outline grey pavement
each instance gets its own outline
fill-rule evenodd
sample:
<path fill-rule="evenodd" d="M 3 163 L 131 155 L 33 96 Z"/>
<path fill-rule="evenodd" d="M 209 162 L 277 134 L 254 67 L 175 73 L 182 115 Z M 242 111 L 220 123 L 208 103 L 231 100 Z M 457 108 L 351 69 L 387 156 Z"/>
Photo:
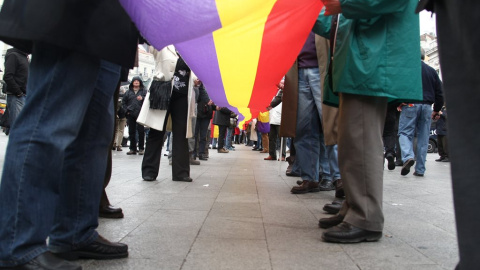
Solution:
<path fill-rule="evenodd" d="M 100 219 L 99 233 L 109 239 L 129 244 L 129 258 L 109 261 L 80 260 L 85 269 L 264 269 L 389 270 L 428 270 L 453 269 L 458 261 L 458 255 L 450 178 L 450 163 L 436 162 L 437 154 L 427 154 L 427 170 L 424 178 L 411 175 L 401 176 L 399 167 L 392 171 L 384 170 L 384 204 L 385 224 L 384 237 L 378 242 L 354 244 L 334 244 L 322 242 L 321 237 L 323 230 L 318 228 L 318 218 L 331 216 L 322 211 L 323 205 L 334 200 L 334 191 L 296 195 L 291 194 L 290 189 L 299 178 L 285 176 L 286 162 L 262 160 L 268 154 L 261 154 L 244 145 L 235 145 L 237 150 L 226 154 L 220 154 L 213 150 L 208 161 L 201 161 L 201 166 L 191 166 L 192 183 L 171 182 L 171 167 L 162 152 L 160 175 L 155 182 L 142 181 L 140 169 L 143 156 L 127 156 L 125 147 L 123 152 L 113 151 L 113 175 L 107 190 L 111 203 L 115 206 L 122 207 L 126 217 L 122 219 Z M 2 133 L 0 139 L 1 163 L 7 139 Z"/>

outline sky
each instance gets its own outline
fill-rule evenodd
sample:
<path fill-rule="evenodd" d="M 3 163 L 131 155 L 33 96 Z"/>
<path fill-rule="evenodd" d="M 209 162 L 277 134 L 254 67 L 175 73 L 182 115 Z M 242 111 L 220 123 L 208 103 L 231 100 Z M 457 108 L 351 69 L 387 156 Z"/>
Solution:
<path fill-rule="evenodd" d="M 422 11 L 420 14 L 420 34 L 428 33 L 432 33 L 433 32 L 436 36 L 435 19 L 435 14 L 432 19 L 431 14 L 431 13 L 427 11 Z"/>

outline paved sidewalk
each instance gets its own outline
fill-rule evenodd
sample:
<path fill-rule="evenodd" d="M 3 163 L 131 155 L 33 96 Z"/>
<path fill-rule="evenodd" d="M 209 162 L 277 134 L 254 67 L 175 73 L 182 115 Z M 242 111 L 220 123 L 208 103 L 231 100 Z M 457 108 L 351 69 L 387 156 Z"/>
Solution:
<path fill-rule="evenodd" d="M 453 269 L 458 261 L 456 237 L 451 190 L 449 163 L 434 162 L 438 154 L 427 154 L 426 177 L 400 176 L 400 169 L 384 172 L 384 202 L 385 224 L 384 236 L 379 242 L 344 245 L 321 242 L 322 229 L 318 229 L 318 218 L 330 216 L 322 211 L 323 205 L 334 200 L 334 191 L 297 195 L 290 194 L 290 189 L 299 178 L 285 176 L 286 162 L 263 161 L 267 154 L 261 154 L 244 145 L 236 145 L 236 151 L 223 155 L 210 150 L 210 159 L 199 166 L 191 166 L 192 183 L 173 182 L 167 158 L 162 155 L 160 177 L 154 182 L 142 181 L 140 170 L 142 156 L 126 156 L 127 148 L 122 152 L 114 151 L 112 180 L 107 190 L 112 204 L 123 208 L 126 217 L 120 220 L 100 219 L 99 232 L 110 240 L 123 242 L 129 245 L 130 256 L 126 259 L 107 261 L 84 260 L 79 262 L 87 269 L 260 269 L 391 270 L 424 270 Z M 0 136 L 1 163 L 6 142 L 5 134 Z"/>

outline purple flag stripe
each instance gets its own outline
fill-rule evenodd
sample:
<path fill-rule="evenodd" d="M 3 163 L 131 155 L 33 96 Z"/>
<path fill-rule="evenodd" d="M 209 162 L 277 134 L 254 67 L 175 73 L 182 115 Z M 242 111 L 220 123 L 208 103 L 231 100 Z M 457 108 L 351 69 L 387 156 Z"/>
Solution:
<path fill-rule="evenodd" d="M 121 0 L 119 1 L 135 23 L 137 27 L 150 44 L 159 50 L 168 45 L 178 43 L 205 35 L 214 31 L 222 27 L 218 13 L 215 0 Z"/>

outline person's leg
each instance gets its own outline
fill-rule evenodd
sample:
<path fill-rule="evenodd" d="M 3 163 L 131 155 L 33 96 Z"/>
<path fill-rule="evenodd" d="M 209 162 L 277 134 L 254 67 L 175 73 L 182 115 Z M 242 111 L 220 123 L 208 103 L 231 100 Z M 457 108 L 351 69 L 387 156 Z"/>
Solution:
<path fill-rule="evenodd" d="M 425 166 L 426 158 L 428 149 L 428 145 L 430 133 L 431 119 L 432 109 L 431 105 L 424 104 L 419 106 L 420 108 L 417 120 L 417 144 L 415 158 L 416 156 L 415 172 L 419 174 L 424 174 L 426 169 Z"/>
<path fill-rule="evenodd" d="M 178 179 L 188 177 L 190 176 L 190 164 L 188 142 L 186 136 L 188 112 L 188 99 L 187 95 L 181 94 L 174 92 L 171 98 L 170 104 L 172 123 L 173 142 L 172 147 L 173 152 L 172 159 L 172 175 L 173 179 Z"/>
<path fill-rule="evenodd" d="M 383 132 L 383 139 L 385 151 L 385 157 L 390 157 L 390 156 L 394 158 L 396 153 L 395 150 L 395 142 L 397 134 L 395 132 L 395 124 L 396 120 L 397 110 L 396 104 L 389 104 L 387 108 L 386 114 L 385 125 Z"/>
<path fill-rule="evenodd" d="M 269 151 L 269 140 L 268 135 L 269 137 L 268 133 L 262 133 L 262 144 L 263 152 L 268 153 Z"/>
<path fill-rule="evenodd" d="M 8 114 L 10 126 L 11 128 L 20 112 L 23 108 L 25 103 L 25 96 L 19 97 L 18 97 L 14 95 L 7 95 L 7 101 L 9 114 Z"/>
<path fill-rule="evenodd" d="M 129 147 L 130 150 L 129 153 L 136 153 L 137 149 L 136 130 L 136 119 L 131 117 L 132 116 L 127 116 L 128 129 L 129 133 L 130 146 Z"/>
<path fill-rule="evenodd" d="M 206 149 L 208 149 L 207 140 L 208 126 L 210 121 L 209 120 L 209 119 L 204 118 L 196 120 L 199 127 L 199 157 L 201 158 L 205 158 Z"/>
<path fill-rule="evenodd" d="M 57 194 L 62 190 L 61 186 L 66 179 L 61 170 L 70 160 L 65 160 L 66 150 L 78 137 L 95 86 L 99 69 L 99 61 L 89 56 L 64 50 L 60 48 L 44 44 L 35 44 L 27 87 L 28 95 L 24 108 L 16 120 L 16 124 L 11 130 L 11 135 L 7 147 L 0 190 L 0 252 L 0 266 L 12 266 L 26 263 L 47 250 L 46 239 L 51 231 L 57 208 L 62 202 Z M 104 160 L 92 155 L 90 149 L 85 150 L 89 157 L 101 164 L 88 169 L 98 171 L 100 177 L 94 179 L 99 182 L 93 187 L 85 187 L 98 198 L 93 201 L 95 207 L 89 215 L 98 215 L 98 204 L 105 167 L 108 141 L 99 151 L 96 144 L 94 149 Z M 79 181 L 80 177 L 68 181 L 73 187 Z M 99 117 L 113 120 L 113 115 L 99 116 Z M 68 198 L 75 203 L 78 199 Z M 111 131 L 107 140 L 111 141 Z M 101 138 L 100 143 L 106 143 Z M 73 220 L 68 221 L 72 223 L 77 223 Z M 111 102 L 111 96 L 107 99 Z"/>
<path fill-rule="evenodd" d="M 480 144 L 476 143 L 480 132 L 480 114 L 474 113 L 480 103 L 480 76 L 480 66 L 477 61 L 480 57 L 480 36 L 475 34 L 480 23 L 480 6 L 478 1 L 451 1 L 439 0 L 434 2 L 435 6 L 441 68 L 442 68 L 443 86 L 448 108 L 448 153 L 451 164 L 453 194 L 460 262 L 457 270 L 477 269 L 480 264 L 480 230 L 480 216 L 474 211 L 480 207 L 480 197 L 477 193 L 480 189 L 480 171 L 477 166 L 480 162 Z"/>
<path fill-rule="evenodd" d="M 298 166 L 301 172 L 301 179 L 316 182 L 318 182 L 319 161 L 320 143 L 319 139 L 320 129 L 320 120 L 311 89 L 311 84 L 320 84 L 320 77 L 316 78 L 307 72 L 307 69 L 299 69 L 298 109 L 297 114 L 296 136 L 294 142 L 296 151 L 298 151 L 295 162 Z"/>
<path fill-rule="evenodd" d="M 270 127 L 269 138 L 269 154 L 272 158 L 276 159 L 277 155 L 276 154 L 276 143 L 279 132 L 279 125 L 272 125 L 271 123 Z"/>
<path fill-rule="evenodd" d="M 99 204 L 107 165 L 108 153 L 111 153 L 109 147 L 112 140 L 114 116 L 113 97 L 120 75 L 120 66 L 106 61 L 101 61 L 99 74 L 94 88 L 90 90 L 88 105 L 84 110 L 84 116 L 81 122 L 81 128 L 74 142 L 68 146 L 65 152 L 65 160 L 62 171 L 62 180 L 60 184 L 60 202 L 57 208 L 56 221 L 49 238 L 49 249 L 55 252 L 67 252 L 87 245 L 99 238 L 97 233 Z"/>
<path fill-rule="evenodd" d="M 257 139 L 256 148 L 260 150 L 263 150 L 262 137 L 262 136 L 261 132 L 257 131 L 256 134 L 257 132 Z"/>
<path fill-rule="evenodd" d="M 356 227 L 366 230 L 379 232 L 383 230 L 384 219 L 382 210 L 383 190 L 383 149 L 382 136 L 387 102 L 387 98 L 344 94 L 340 94 L 340 108 L 338 134 L 338 161 L 346 195 L 346 204 L 339 213 L 345 217 L 344 221 Z"/>
<path fill-rule="evenodd" d="M 162 148 L 164 143 L 163 139 L 165 134 L 165 129 L 161 131 L 151 128 L 149 135 L 147 138 L 146 146 L 141 168 L 142 172 L 142 177 L 144 180 L 151 181 L 156 179 L 158 175 L 160 164 Z"/>
<path fill-rule="evenodd" d="M 401 151 L 402 157 L 402 162 L 406 162 L 407 160 L 415 158 L 413 147 L 413 140 L 415 133 L 416 124 L 418 107 L 415 103 L 413 107 L 407 105 L 402 107 L 402 111 L 400 115 L 398 132 Z"/>
<path fill-rule="evenodd" d="M 225 147 L 228 150 L 232 150 L 232 142 L 233 128 L 231 127 L 227 127 L 227 131 Z"/>
<path fill-rule="evenodd" d="M 136 119 L 135 122 L 137 127 L 138 135 L 138 147 L 139 151 L 144 151 L 145 137 L 145 129 L 143 125 L 136 123 Z"/>
<path fill-rule="evenodd" d="M 220 125 L 218 126 L 219 130 L 219 135 L 217 140 L 218 144 L 218 145 L 217 149 L 219 150 L 223 148 L 224 148 L 225 144 L 225 136 L 227 128 L 226 126 Z"/>
<path fill-rule="evenodd" d="M 116 142 L 117 150 L 121 151 L 122 144 L 124 132 L 125 127 L 126 123 L 126 118 L 122 118 L 117 120 L 117 127 L 116 138 Z"/>

